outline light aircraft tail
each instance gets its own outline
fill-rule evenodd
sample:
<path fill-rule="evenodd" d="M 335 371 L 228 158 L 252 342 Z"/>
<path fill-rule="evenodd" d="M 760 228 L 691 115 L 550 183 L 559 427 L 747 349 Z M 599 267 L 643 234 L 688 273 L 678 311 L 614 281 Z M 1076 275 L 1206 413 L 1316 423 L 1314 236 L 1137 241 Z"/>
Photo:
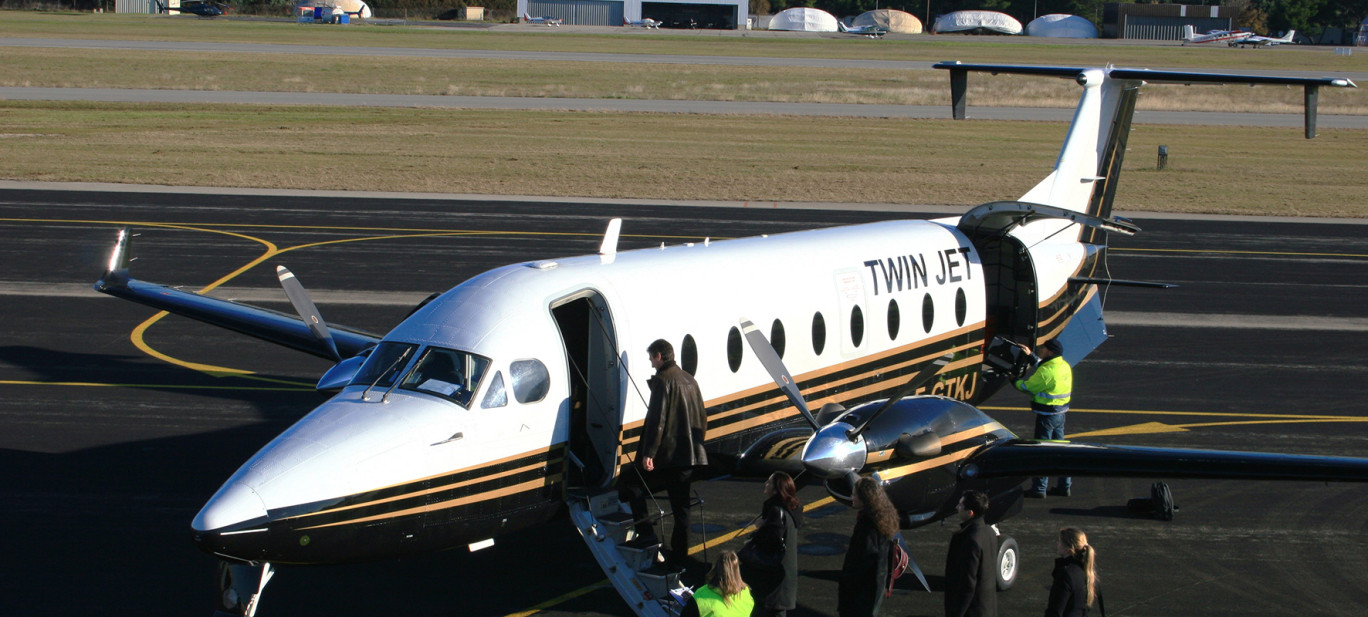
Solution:
<path fill-rule="evenodd" d="M 848 32 L 848 29 L 844 23 L 838 20 L 837 19 L 837 24 L 839 32 Z"/>
<path fill-rule="evenodd" d="M 1295 36 L 1296 32 L 1294 29 L 1290 29 L 1285 35 L 1277 40 L 1281 43 L 1293 43 Z"/>
<path fill-rule="evenodd" d="M 1189 24 L 1183 26 L 1183 30 L 1182 41 L 1187 42 L 1192 41 L 1195 37 L 1195 32 L 1193 27 Z"/>

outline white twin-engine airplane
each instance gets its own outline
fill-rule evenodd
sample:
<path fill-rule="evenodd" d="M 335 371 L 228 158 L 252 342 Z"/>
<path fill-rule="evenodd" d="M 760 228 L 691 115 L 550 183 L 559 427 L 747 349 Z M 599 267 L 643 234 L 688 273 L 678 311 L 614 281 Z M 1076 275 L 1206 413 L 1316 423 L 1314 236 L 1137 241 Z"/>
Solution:
<path fill-rule="evenodd" d="M 1032 345 L 1060 337 L 1075 364 L 1106 337 L 1098 285 L 1147 285 L 1105 278 L 1106 234 L 1138 231 L 1110 213 L 1137 93 L 1145 83 L 1233 83 L 1303 85 L 1307 90 L 1308 137 L 1314 134 L 1314 94 L 1321 86 L 1354 87 L 1348 80 L 1090 68 L 941 64 L 951 75 L 954 117 L 962 118 L 968 71 L 1069 78 L 1082 87 L 1081 100 L 1052 173 L 1018 200 L 984 204 L 957 218 L 896 221 L 619 252 L 615 219 L 598 254 L 524 262 L 487 271 L 426 302 L 383 338 L 326 323 L 288 269 L 278 274 L 301 318 L 131 279 L 124 230 L 97 290 L 338 361 L 317 386 L 334 395 L 264 447 L 228 479 L 191 522 L 195 545 L 221 558 L 220 612 L 251 616 L 275 564 L 321 564 L 369 560 L 469 546 L 473 549 L 567 511 L 627 604 L 639 615 L 661 617 L 679 612 L 666 591 L 676 583 L 630 543 L 631 515 L 612 489 L 619 475 L 630 472 L 646 409 L 647 345 L 659 337 L 673 342 L 681 367 L 696 374 L 707 402 L 710 473 L 764 474 L 780 468 L 823 480 L 831 494 L 845 501 L 855 474 L 873 475 L 885 485 L 908 529 L 952 516 L 961 493 L 973 488 L 990 494 L 994 524 L 1021 510 L 1021 480 L 1036 475 L 1343 480 L 1368 481 L 1368 459 L 1145 448 L 1022 440 L 973 405 L 998 390 L 1019 367 L 1011 341 Z M 1009 586 L 1015 576 L 1016 542 L 1003 538 L 999 585 Z"/>
<path fill-rule="evenodd" d="M 1191 25 L 1184 25 L 1183 30 L 1183 36 L 1181 40 L 1183 45 L 1194 44 L 1224 43 L 1231 47 L 1242 46 L 1273 46 L 1293 43 L 1296 31 L 1291 29 L 1282 37 L 1270 37 L 1258 35 L 1248 30 L 1213 30 L 1203 34 L 1196 34 Z"/>

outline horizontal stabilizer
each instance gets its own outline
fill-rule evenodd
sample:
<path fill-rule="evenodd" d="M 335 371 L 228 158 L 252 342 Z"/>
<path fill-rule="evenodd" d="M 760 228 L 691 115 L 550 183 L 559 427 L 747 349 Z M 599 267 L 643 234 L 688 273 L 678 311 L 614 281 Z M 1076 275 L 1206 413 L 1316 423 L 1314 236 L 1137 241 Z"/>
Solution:
<path fill-rule="evenodd" d="M 1101 476 L 1106 477 L 1178 478 L 1267 480 L 1338 481 L 1368 482 L 1368 459 L 1226 451 L 1198 450 L 1019 440 L 1010 440 L 987 448 L 971 457 L 961 471 L 963 477 Z"/>
<path fill-rule="evenodd" d="M 323 348 L 306 323 L 298 316 L 208 296 L 131 278 L 127 264 L 127 230 L 123 230 L 111 254 L 106 271 L 94 287 L 96 291 L 204 322 L 330 360 L 335 360 L 330 351 Z M 328 330 L 336 344 L 337 351 L 344 359 L 380 342 L 380 336 L 359 330 L 329 325 Z"/>
<path fill-rule="evenodd" d="M 1104 286 L 1151 288 L 1169 289 L 1180 287 L 1176 284 L 1157 282 L 1140 281 L 1117 279 L 1090 277 L 1072 277 L 1068 280 L 1072 283 L 1085 284 L 1094 284 Z"/>

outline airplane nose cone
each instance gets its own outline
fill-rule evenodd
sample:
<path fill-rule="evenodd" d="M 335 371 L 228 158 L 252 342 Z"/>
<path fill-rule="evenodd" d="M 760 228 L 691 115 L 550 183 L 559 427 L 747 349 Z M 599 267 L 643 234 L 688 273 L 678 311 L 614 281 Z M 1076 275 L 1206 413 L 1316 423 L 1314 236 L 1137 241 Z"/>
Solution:
<path fill-rule="evenodd" d="M 193 520 L 192 527 L 196 532 L 205 532 L 221 530 L 250 521 L 264 519 L 267 515 L 265 504 L 258 494 L 246 483 L 232 482 L 224 487 L 209 500 Z"/>
<path fill-rule="evenodd" d="M 858 436 L 853 440 L 847 436 L 847 432 L 853 430 L 852 426 L 843 422 L 835 422 L 824 427 L 811 437 L 803 450 L 802 459 L 807 470 L 820 478 L 828 480 L 841 478 L 852 472 L 857 472 L 864 467 L 866 456 L 866 446 L 862 436 Z"/>

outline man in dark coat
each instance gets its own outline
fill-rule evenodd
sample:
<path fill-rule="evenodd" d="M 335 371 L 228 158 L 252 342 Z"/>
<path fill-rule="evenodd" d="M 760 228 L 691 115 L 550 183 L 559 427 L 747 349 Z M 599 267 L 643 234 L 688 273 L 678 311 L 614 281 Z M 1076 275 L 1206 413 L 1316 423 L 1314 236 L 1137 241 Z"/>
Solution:
<path fill-rule="evenodd" d="M 997 579 L 995 570 L 998 548 L 997 535 L 984 519 L 988 509 L 988 499 L 983 492 L 967 491 L 956 507 L 963 520 L 960 530 L 953 535 L 950 542 L 945 571 L 945 605 L 947 617 L 995 617 L 997 613 L 996 590 Z"/>
<path fill-rule="evenodd" d="M 643 537 L 657 537 L 647 513 L 647 496 L 662 484 L 668 493 L 673 520 L 668 564 L 682 568 L 687 562 L 689 545 L 688 532 L 690 521 L 690 481 L 693 469 L 708 464 L 704 444 L 706 428 L 706 412 L 700 390 L 694 378 L 675 363 L 673 346 L 661 338 L 647 347 L 651 363 L 656 372 L 648 381 L 651 395 L 635 459 L 637 468 L 628 472 L 623 481 L 623 491 L 637 520 L 637 534 Z"/>

